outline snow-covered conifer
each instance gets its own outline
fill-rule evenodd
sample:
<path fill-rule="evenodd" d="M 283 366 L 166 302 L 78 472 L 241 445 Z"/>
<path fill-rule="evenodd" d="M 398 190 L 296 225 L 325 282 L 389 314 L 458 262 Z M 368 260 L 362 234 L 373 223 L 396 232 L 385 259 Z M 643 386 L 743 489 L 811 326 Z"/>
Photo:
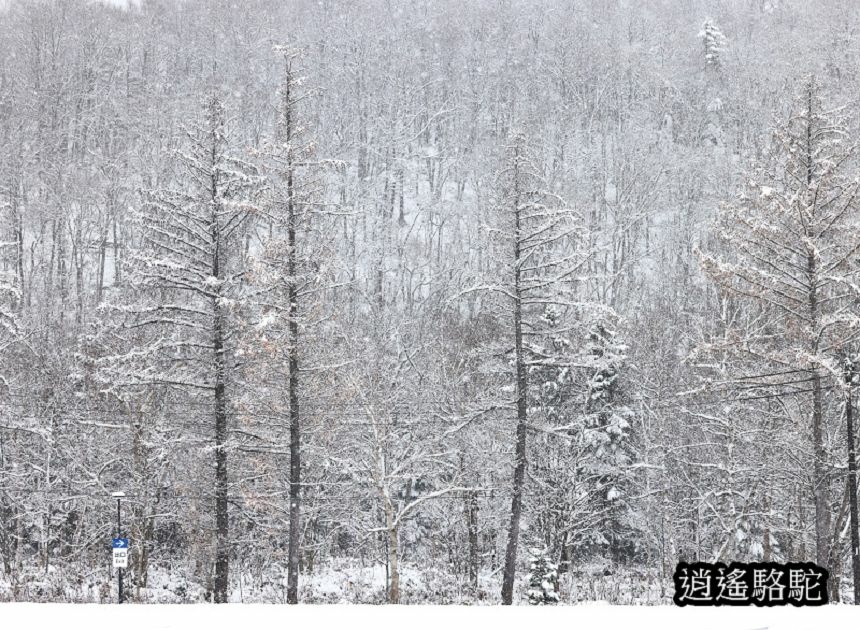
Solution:
<path fill-rule="evenodd" d="M 550 560 L 546 548 L 534 548 L 529 550 L 531 555 L 530 562 L 530 570 L 528 576 L 528 583 L 527 594 L 529 605 L 553 605 L 559 603 L 558 584 L 558 573 L 556 565 Z"/>
<path fill-rule="evenodd" d="M 720 69 L 722 56 L 727 46 L 727 42 L 726 38 L 714 21 L 708 18 L 703 24 L 699 36 L 702 40 L 704 48 L 704 59 L 707 68 Z"/>
<path fill-rule="evenodd" d="M 188 150 L 177 155 L 177 177 L 173 187 L 146 191 L 135 218 L 142 235 L 139 245 L 129 252 L 125 288 L 104 308 L 118 323 L 116 334 L 126 338 L 126 348 L 99 361 L 105 388 L 125 399 L 129 393 L 154 388 L 164 396 L 179 391 L 181 404 L 188 409 L 208 409 L 214 452 L 215 579 L 214 601 L 228 601 L 230 544 L 227 494 L 228 480 L 227 453 L 233 405 L 236 372 L 234 350 L 238 333 L 237 319 L 244 305 L 246 289 L 243 244 L 249 222 L 255 218 L 260 181 L 255 169 L 230 146 L 224 103 L 214 94 L 205 101 L 201 122 L 189 133 Z"/>
<path fill-rule="evenodd" d="M 810 437 L 811 471 L 809 490 L 815 501 L 816 562 L 826 567 L 830 562 L 831 518 L 833 501 L 828 440 L 832 419 L 828 417 L 824 396 L 827 381 L 839 376 L 837 353 L 857 340 L 860 322 L 854 305 L 860 284 L 856 259 L 860 246 L 860 180 L 850 171 L 855 144 L 849 139 L 845 110 L 825 106 L 818 81 L 808 78 L 793 103 L 793 115 L 777 130 L 769 161 L 748 176 L 747 185 L 737 201 L 722 207 L 715 226 L 718 239 L 702 257 L 705 269 L 718 285 L 752 315 L 751 325 L 714 340 L 702 350 L 727 353 L 758 366 L 759 373 L 787 372 L 792 375 L 797 395 L 785 397 L 787 402 L 801 405 L 799 412 L 809 420 L 803 432 Z"/>

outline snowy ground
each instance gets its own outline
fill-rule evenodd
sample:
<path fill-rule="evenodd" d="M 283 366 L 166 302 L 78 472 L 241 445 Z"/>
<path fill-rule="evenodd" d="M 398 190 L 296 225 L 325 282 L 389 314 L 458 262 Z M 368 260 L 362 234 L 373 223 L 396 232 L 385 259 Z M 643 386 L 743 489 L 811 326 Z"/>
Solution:
<path fill-rule="evenodd" d="M 660 580 L 654 573 L 625 571 L 607 574 L 601 565 L 577 569 L 573 575 L 563 574 L 559 586 L 561 601 L 566 604 L 600 601 L 613 604 L 636 605 L 671 604 L 672 586 L 670 580 Z M 116 575 L 107 569 L 83 574 L 52 568 L 47 572 L 32 570 L 15 585 L 0 575 L 0 601 L 94 603 L 111 603 L 116 601 Z M 352 560 L 335 560 L 309 574 L 303 574 L 300 583 L 300 601 L 311 604 L 380 604 L 385 602 L 386 582 L 385 566 L 381 563 L 364 565 Z M 499 572 L 485 572 L 480 577 L 480 588 L 476 594 L 464 575 L 453 574 L 444 567 L 428 567 L 406 564 L 401 570 L 401 597 L 404 604 L 462 604 L 467 605 L 498 604 L 501 587 Z M 171 604 L 205 602 L 205 588 L 194 580 L 180 567 L 153 566 L 150 571 L 149 588 L 136 591 L 127 584 L 126 597 L 137 602 L 156 604 Z M 286 569 L 273 565 L 262 575 L 234 570 L 234 580 L 230 602 L 279 604 L 286 602 Z M 525 593 L 524 584 L 520 581 L 517 592 Z M 526 603 L 524 595 L 517 603 Z"/>
<path fill-rule="evenodd" d="M 306 623 L 312 628 L 407 627 L 411 630 L 420 628 L 467 627 L 468 623 L 497 629 L 511 627 L 538 627 L 629 629 L 647 628 L 697 630 L 816 630 L 860 627 L 860 607 L 840 605 L 817 608 L 678 608 L 671 605 L 671 586 L 641 572 L 605 575 L 597 566 L 579 570 L 572 580 L 565 576 L 559 588 L 563 602 L 572 605 L 551 607 L 470 605 L 498 603 L 499 575 L 482 575 L 482 589 L 476 598 L 465 583 L 440 570 L 405 566 L 402 577 L 403 600 L 412 606 L 368 606 L 384 602 L 385 566 L 363 566 L 341 561 L 302 578 L 302 606 L 294 607 L 258 603 L 283 604 L 286 593 L 282 580 L 245 574 L 232 590 L 233 605 L 169 605 L 203 601 L 203 591 L 179 571 L 153 570 L 150 588 L 138 598 L 151 605 L 91 605 L 82 602 L 99 602 L 99 588 L 104 582 L 101 575 L 81 576 L 84 580 L 61 583 L 58 570 L 26 583 L 18 598 L 75 602 L 79 604 L 33 603 L 0 603 L 0 629 L 36 628 L 149 630 L 198 628 L 275 627 Z M 0 579 L 0 600 L 10 599 L 11 583 Z M 116 589 L 112 579 L 106 601 L 115 602 Z M 670 604 L 619 606 L 608 602 L 628 604 Z M 455 604 L 450 606 L 433 606 L 428 603 Z"/>

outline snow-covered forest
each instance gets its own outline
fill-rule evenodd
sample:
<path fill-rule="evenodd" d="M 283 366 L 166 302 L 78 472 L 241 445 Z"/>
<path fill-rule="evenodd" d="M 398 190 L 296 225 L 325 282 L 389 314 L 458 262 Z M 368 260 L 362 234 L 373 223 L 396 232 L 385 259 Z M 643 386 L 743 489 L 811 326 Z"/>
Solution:
<path fill-rule="evenodd" d="M 852 0 L 576 0 L 242 0 L 146 0 L 108 3 L 80 0 L 0 0 L 0 600 L 116 601 L 111 537 L 130 538 L 126 601 L 477 603 L 671 602 L 671 575 L 678 561 L 811 561 L 830 570 L 830 601 L 854 602 L 860 586 L 856 483 L 852 483 L 851 384 L 860 380 L 860 13 Z M 123 492 L 120 533 L 114 492 Z"/>

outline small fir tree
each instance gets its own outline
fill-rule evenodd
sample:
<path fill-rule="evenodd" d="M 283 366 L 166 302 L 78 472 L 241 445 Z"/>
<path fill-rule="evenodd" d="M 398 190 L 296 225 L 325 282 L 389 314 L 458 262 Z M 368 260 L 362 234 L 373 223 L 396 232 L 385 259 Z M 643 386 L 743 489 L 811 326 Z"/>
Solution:
<path fill-rule="evenodd" d="M 529 585 L 527 594 L 530 605 L 551 605 L 559 603 L 558 586 L 558 574 L 556 565 L 549 560 L 546 548 L 531 549 L 531 559 L 529 579 Z"/>
<path fill-rule="evenodd" d="M 703 42 L 705 55 L 705 63 L 707 68 L 718 69 L 721 67 L 721 57 L 726 48 L 727 40 L 716 24 L 710 19 L 706 19 L 699 34 Z"/>

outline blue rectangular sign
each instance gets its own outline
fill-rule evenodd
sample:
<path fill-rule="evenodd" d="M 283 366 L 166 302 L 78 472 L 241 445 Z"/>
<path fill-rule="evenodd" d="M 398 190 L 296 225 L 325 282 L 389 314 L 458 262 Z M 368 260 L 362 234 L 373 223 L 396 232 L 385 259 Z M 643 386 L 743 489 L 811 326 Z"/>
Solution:
<path fill-rule="evenodd" d="M 127 549 L 129 545 L 128 544 L 128 538 L 112 538 L 112 548 L 117 549 Z"/>

